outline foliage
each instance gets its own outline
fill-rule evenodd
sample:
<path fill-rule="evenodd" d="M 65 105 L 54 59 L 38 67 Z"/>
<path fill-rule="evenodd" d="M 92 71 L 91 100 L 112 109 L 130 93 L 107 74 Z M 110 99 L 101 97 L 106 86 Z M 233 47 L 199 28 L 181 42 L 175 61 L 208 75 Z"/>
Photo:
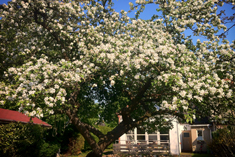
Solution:
<path fill-rule="evenodd" d="M 75 125 L 68 124 L 68 125 L 64 130 L 63 132 L 59 134 L 53 135 L 53 133 L 51 132 L 46 136 L 47 138 L 47 140 L 57 142 L 55 143 L 60 143 L 60 152 L 61 154 L 65 154 L 76 155 L 81 153 L 81 149 L 82 151 L 84 148 L 84 143 L 85 141 L 81 134 L 80 134 L 74 126 Z"/>
<path fill-rule="evenodd" d="M 60 148 L 60 144 L 59 144 L 55 142 L 46 142 L 44 141 L 41 147 L 39 154 L 39 156 L 44 157 L 54 157 L 57 152 L 58 154 L 58 152 Z"/>
<path fill-rule="evenodd" d="M 85 139 L 83 137 L 77 130 L 74 126 L 74 125 L 69 124 L 65 129 L 64 133 L 57 137 L 58 138 L 60 139 L 61 147 L 61 154 L 77 155 L 81 153 L 81 152 L 84 148 Z"/>
<path fill-rule="evenodd" d="M 212 151 L 214 155 L 219 157 L 220 156 L 234 156 L 235 154 L 235 127 L 233 126 L 231 127 L 215 130 L 217 131 L 213 132 L 213 139 L 212 143 L 210 143 L 209 147 Z"/>
<path fill-rule="evenodd" d="M 1 124 L 0 127 L 0 154 L 2 157 L 6 157 L 10 156 L 14 157 L 21 156 L 29 157 L 34 156 L 39 156 L 40 152 L 40 150 L 44 141 L 43 140 L 43 130 L 44 130 L 41 126 L 37 125 L 30 124 L 14 123 L 11 123 L 7 124 Z"/>
<path fill-rule="evenodd" d="M 84 148 L 85 141 L 84 137 L 80 134 L 78 133 L 75 137 L 69 138 L 69 142 L 68 146 L 69 150 L 68 148 L 68 154 L 75 155 L 77 155 L 81 153 Z"/>
<path fill-rule="evenodd" d="M 46 121 L 49 124 L 53 126 L 52 129 L 48 130 L 47 129 L 46 135 L 45 135 L 47 139 L 52 140 L 54 140 L 54 137 L 58 137 L 63 136 L 64 133 L 69 125 L 69 121 L 68 117 L 64 114 L 57 114 L 53 115 L 50 115 L 52 116 L 42 118 L 42 120 Z"/>
<path fill-rule="evenodd" d="M 29 157 L 33 156 L 38 157 L 50 157 L 55 156 L 55 155 L 58 151 L 60 147 L 58 143 L 46 141 L 44 134 L 48 131 L 40 126 L 39 125 L 19 123 L 10 123 L 8 124 L 1 124 L 0 127 L 0 155 L 4 157 L 12 156 L 13 157 L 22 156 Z"/>
<path fill-rule="evenodd" d="M 93 150 L 88 156 L 101 156 L 105 148 L 129 130 L 144 124 L 146 132 L 154 128 L 161 129 L 162 127 L 171 128 L 171 122 L 174 118 L 191 122 L 194 116 L 209 116 L 215 120 L 229 121 L 234 119 L 234 97 L 235 53 L 232 45 L 226 40 L 222 40 L 215 34 L 222 29 L 227 30 L 217 15 L 214 1 L 196 1 L 192 0 L 182 1 L 168 0 L 164 1 L 158 0 L 154 2 L 162 14 L 161 18 L 154 15 L 153 20 L 146 20 L 136 19 L 145 6 L 142 5 L 135 19 L 130 19 L 125 11 L 115 12 L 110 1 L 104 0 L 93 0 L 82 3 L 78 1 L 30 0 L 14 0 L 7 5 L 2 5 L 0 11 L 0 40 L 1 58 L 1 69 L 0 73 L 5 74 L 0 76 L 1 103 L 3 108 L 16 108 L 28 115 L 43 118 L 52 117 L 56 120 L 57 115 L 66 116 L 58 122 L 63 122 L 67 118 L 79 131 Z M 118 114 L 123 121 L 106 134 L 95 127 L 94 122 L 98 120 L 107 123 L 117 121 Z M 192 43 L 192 37 L 184 34 L 184 30 L 194 30 L 194 36 L 205 36 L 205 41 L 198 40 L 196 44 Z M 140 2 L 145 4 L 145 0 Z M 100 140 L 95 140 L 96 136 Z"/>

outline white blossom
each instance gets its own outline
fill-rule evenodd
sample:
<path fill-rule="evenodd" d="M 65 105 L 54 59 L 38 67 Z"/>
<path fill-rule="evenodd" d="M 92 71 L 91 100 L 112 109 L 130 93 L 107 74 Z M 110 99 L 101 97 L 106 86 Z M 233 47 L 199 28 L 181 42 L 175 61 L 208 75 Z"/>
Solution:
<path fill-rule="evenodd" d="M 114 86 L 115 82 L 114 80 L 111 80 L 111 84 L 110 82 L 111 86 Z"/>
<path fill-rule="evenodd" d="M 188 93 L 185 91 L 181 91 L 179 94 L 183 97 L 186 97 L 184 96 Z"/>

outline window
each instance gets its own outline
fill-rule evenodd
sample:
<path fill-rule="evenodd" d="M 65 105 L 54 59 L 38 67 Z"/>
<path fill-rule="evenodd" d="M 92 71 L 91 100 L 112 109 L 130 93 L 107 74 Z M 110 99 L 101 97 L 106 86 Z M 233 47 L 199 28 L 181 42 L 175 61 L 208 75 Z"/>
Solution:
<path fill-rule="evenodd" d="M 126 133 L 129 134 L 134 134 L 134 130 L 130 130 Z"/>
<path fill-rule="evenodd" d="M 133 141 L 134 139 L 134 135 L 132 134 L 127 134 L 127 141 Z"/>
<path fill-rule="evenodd" d="M 169 130 L 161 130 L 160 133 L 160 140 L 165 140 L 163 141 L 169 140 Z"/>
<path fill-rule="evenodd" d="M 148 139 L 150 143 L 154 143 L 152 142 L 156 143 L 158 139 L 158 132 L 156 131 L 153 132 L 148 134 Z"/>
<path fill-rule="evenodd" d="M 129 130 L 127 133 L 127 141 L 133 141 L 134 139 L 134 130 Z"/>
<path fill-rule="evenodd" d="M 203 130 L 197 130 L 197 140 L 204 140 L 203 137 Z"/>
<path fill-rule="evenodd" d="M 168 146 L 169 144 L 169 130 L 161 130 L 160 133 L 160 143 L 159 144 Z"/>
<path fill-rule="evenodd" d="M 184 133 L 184 137 L 189 137 L 189 133 Z"/>
<path fill-rule="evenodd" d="M 137 141 L 140 142 L 145 142 L 146 138 L 145 140 L 145 130 L 142 128 L 137 128 Z"/>
<path fill-rule="evenodd" d="M 155 134 L 149 134 L 149 138 L 148 136 L 149 142 L 156 142 L 157 140 L 157 134 L 153 135 Z"/>
<path fill-rule="evenodd" d="M 161 141 L 165 141 L 169 140 L 169 135 L 160 135 L 160 139 Z"/>

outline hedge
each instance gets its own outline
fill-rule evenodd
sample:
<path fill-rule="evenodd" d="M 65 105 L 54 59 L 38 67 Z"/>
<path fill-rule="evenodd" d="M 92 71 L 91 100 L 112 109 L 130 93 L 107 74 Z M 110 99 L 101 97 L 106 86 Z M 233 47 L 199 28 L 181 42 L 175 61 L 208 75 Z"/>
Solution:
<path fill-rule="evenodd" d="M 28 123 L 27 124 L 15 122 L 16 123 L 2 124 L 0 126 L 0 156 L 3 157 L 10 157 L 8 156 L 15 157 L 43 157 L 48 157 L 55 156 L 56 153 L 60 147 L 58 144 L 48 143 L 45 141 L 43 132 L 44 133 L 45 129 L 39 125 L 32 124 Z"/>
<path fill-rule="evenodd" d="M 222 156 L 226 156 L 230 157 L 235 156 L 235 127 L 233 126 L 234 127 L 222 128 L 224 129 L 219 129 L 212 134 L 213 138 L 213 140 L 210 144 L 209 147 L 215 156 L 221 157 Z"/>

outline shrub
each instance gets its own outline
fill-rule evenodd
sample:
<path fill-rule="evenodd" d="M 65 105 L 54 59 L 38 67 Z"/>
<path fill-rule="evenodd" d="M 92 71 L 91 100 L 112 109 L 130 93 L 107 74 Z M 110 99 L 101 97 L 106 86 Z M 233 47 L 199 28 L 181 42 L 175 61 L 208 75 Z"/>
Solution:
<path fill-rule="evenodd" d="M 21 156 L 28 157 L 35 156 L 39 156 L 40 149 L 43 143 L 43 130 L 44 130 L 41 126 L 32 124 L 12 123 L 8 123 L 10 124 L 4 124 L 0 125 L 0 156 L 5 157 L 10 157 L 8 156 L 16 157 Z"/>
<path fill-rule="evenodd" d="M 68 149 L 69 147 L 68 152 L 68 153 L 72 155 L 77 155 L 81 153 L 81 152 L 84 148 L 85 139 L 84 138 L 80 133 L 77 133 L 74 137 L 70 138 L 69 140 Z"/>
<path fill-rule="evenodd" d="M 53 142 L 44 142 L 42 145 L 41 150 L 40 148 L 40 153 L 39 153 L 41 157 L 54 157 L 56 153 L 57 153 L 60 148 L 60 144 Z"/>
<path fill-rule="evenodd" d="M 219 157 L 220 156 L 235 156 L 235 127 L 227 127 L 229 128 L 219 129 L 213 133 L 213 139 L 212 143 L 209 144 L 209 147 L 212 151 L 214 155 Z"/>
<path fill-rule="evenodd" d="M 83 149 L 84 149 L 84 145 L 85 139 L 83 137 L 71 123 L 70 125 L 66 127 L 64 133 L 59 136 L 58 137 L 61 143 L 61 153 L 63 154 L 72 155 L 76 155 L 80 154 Z"/>

